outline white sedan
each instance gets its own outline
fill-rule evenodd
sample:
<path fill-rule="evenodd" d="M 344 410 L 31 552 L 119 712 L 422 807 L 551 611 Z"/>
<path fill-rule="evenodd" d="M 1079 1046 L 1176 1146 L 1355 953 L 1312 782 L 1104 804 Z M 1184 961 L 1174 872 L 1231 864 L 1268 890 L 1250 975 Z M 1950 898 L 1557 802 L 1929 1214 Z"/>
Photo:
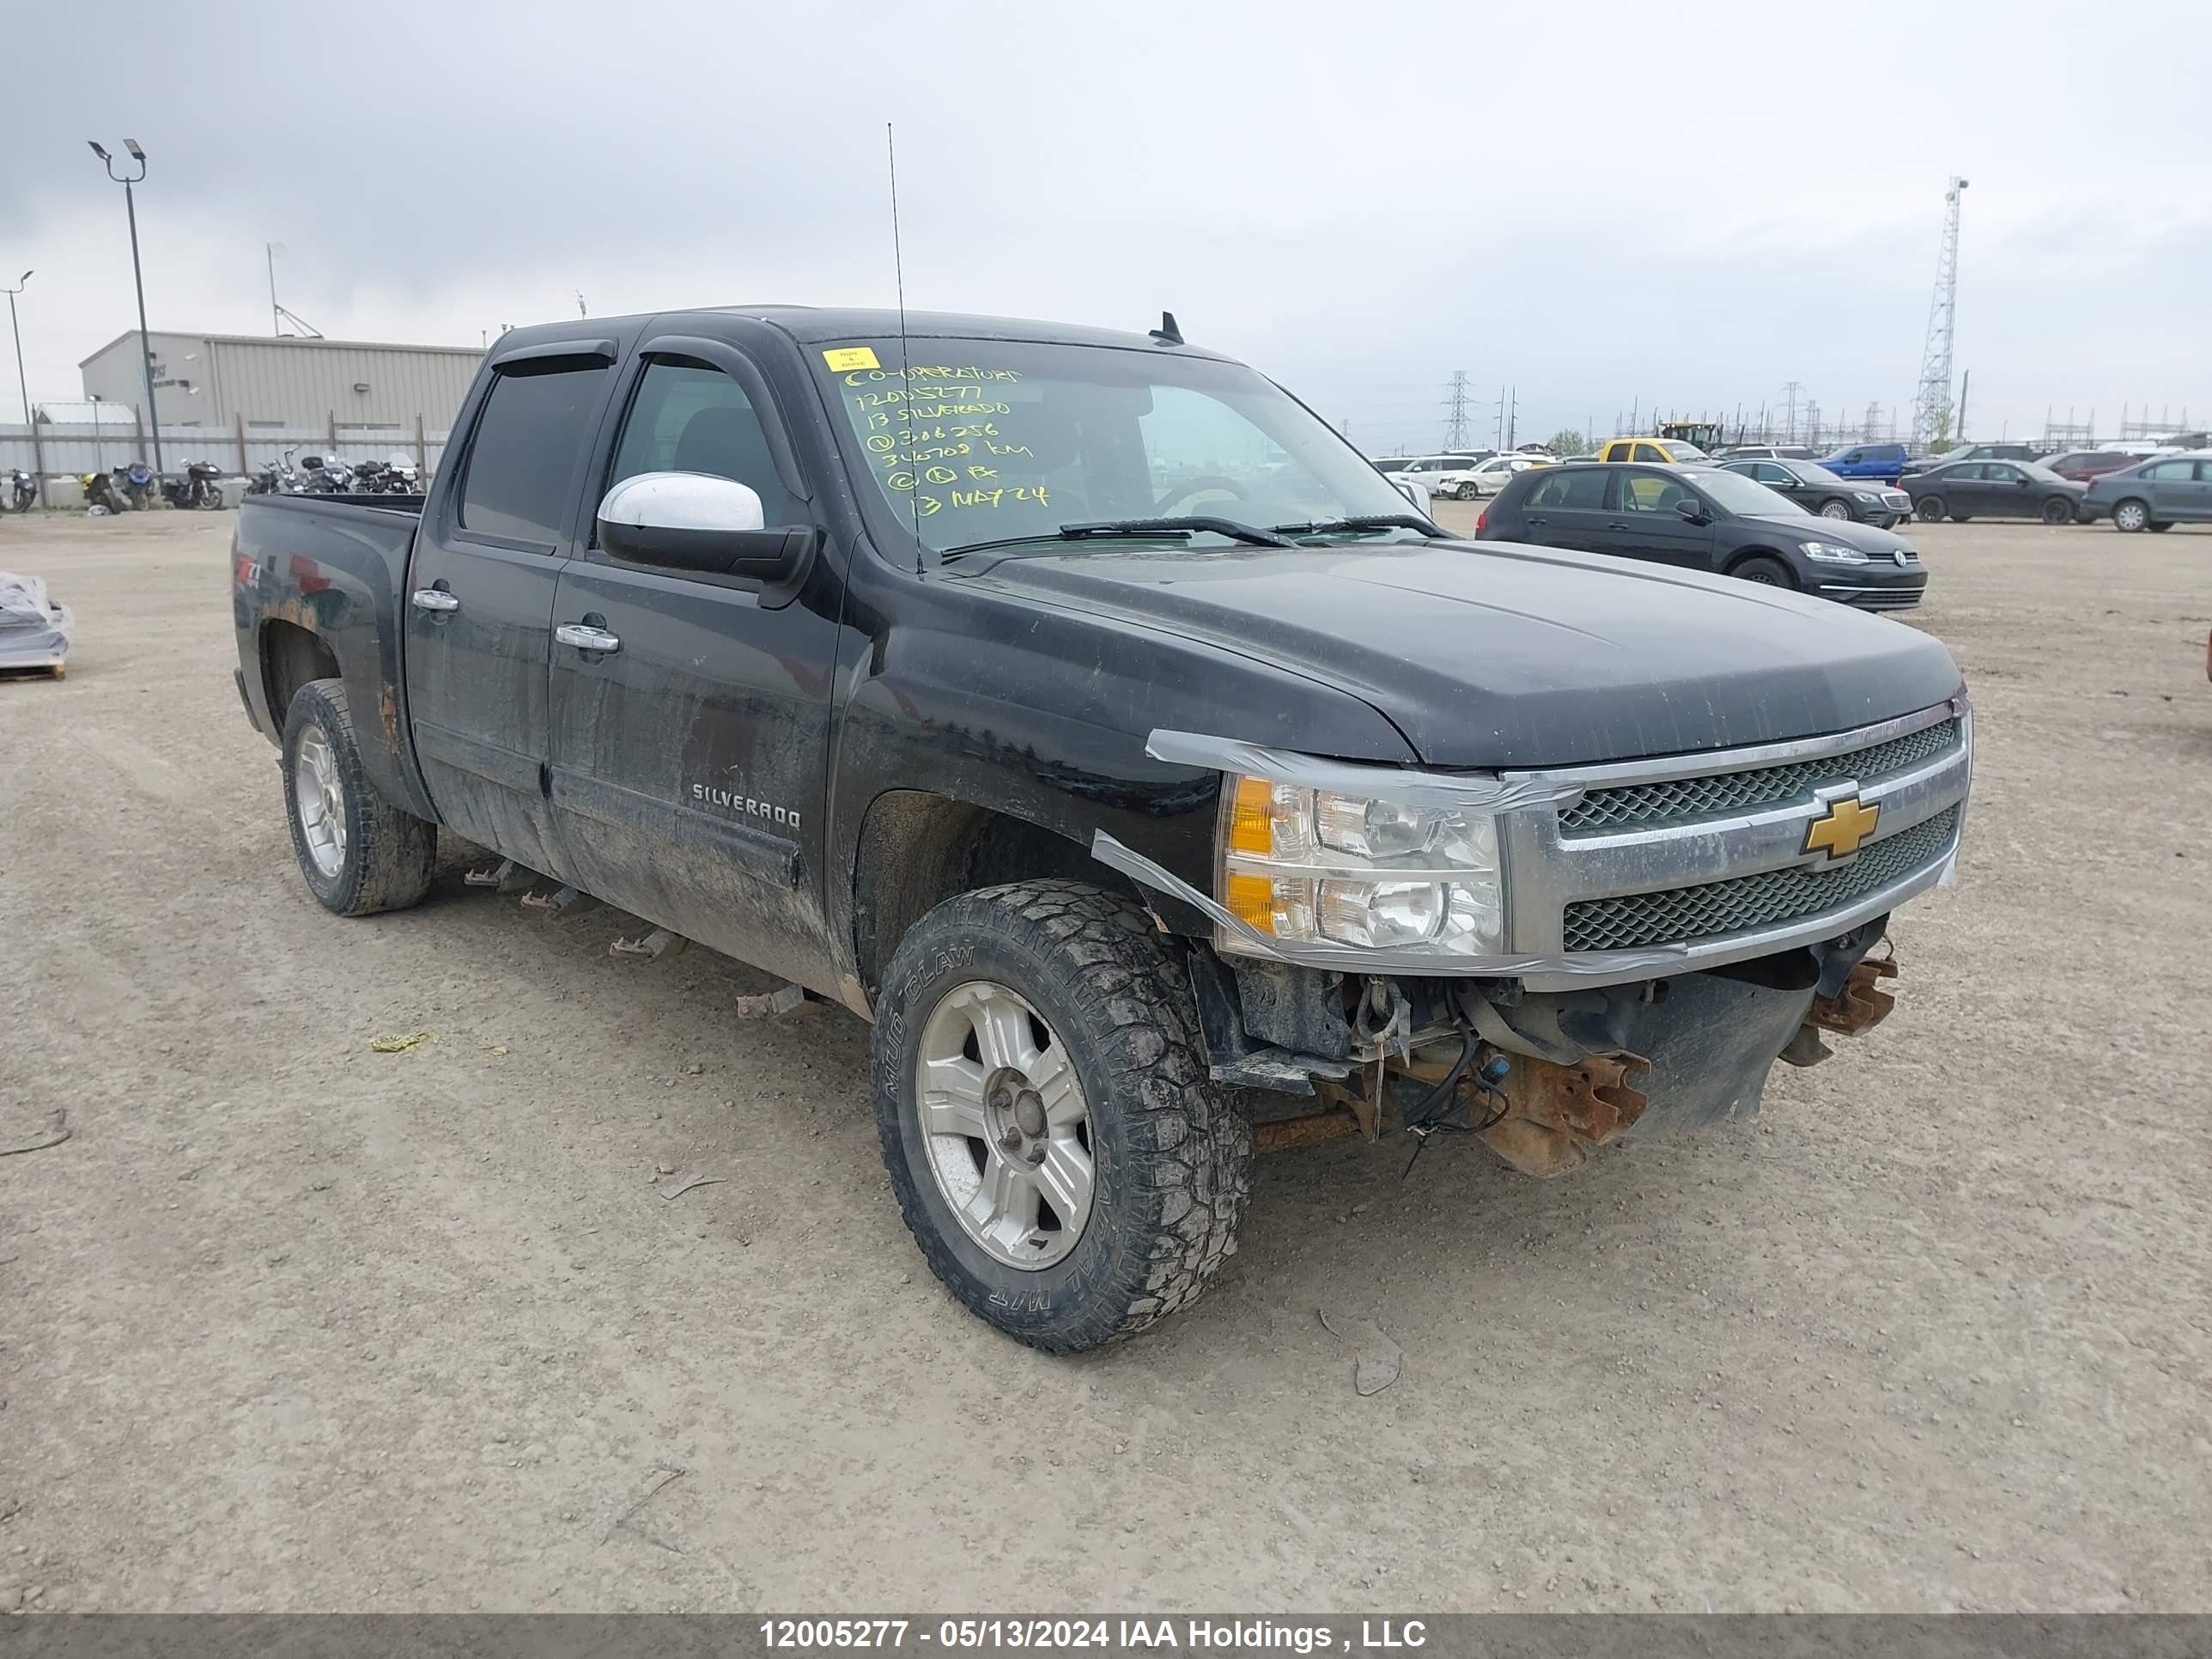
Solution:
<path fill-rule="evenodd" d="M 1464 469 L 1443 472 L 1425 480 L 1436 494 L 1463 501 L 1496 495 L 1514 475 L 1530 468 L 1550 464 L 1547 458 L 1523 453 L 1497 455 Z"/>

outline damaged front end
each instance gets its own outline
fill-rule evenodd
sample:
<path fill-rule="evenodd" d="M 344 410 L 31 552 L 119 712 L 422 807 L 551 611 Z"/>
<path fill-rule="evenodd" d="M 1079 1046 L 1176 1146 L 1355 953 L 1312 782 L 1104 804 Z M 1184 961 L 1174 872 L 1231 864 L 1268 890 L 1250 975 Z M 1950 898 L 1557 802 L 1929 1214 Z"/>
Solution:
<path fill-rule="evenodd" d="M 1884 917 L 1828 942 L 1710 971 L 1567 992 L 1531 992 L 1513 982 L 1365 976 L 1192 953 L 1192 977 L 1215 1080 L 1254 1091 L 1255 1141 L 1261 1151 L 1285 1151 L 1339 1138 L 1472 1133 L 1518 1171 L 1547 1179 L 1580 1167 L 1595 1149 L 1626 1137 L 1703 1126 L 1755 1113 L 1776 1060 L 1809 1066 L 1830 1054 L 1822 1035 L 1856 1036 L 1881 1020 L 1895 1000 L 1875 987 L 1898 972 L 1893 960 L 1868 955 L 1883 936 Z"/>
<path fill-rule="evenodd" d="M 1295 1146 L 1346 1133 L 1469 1132 L 1528 1174 L 1555 1176 L 1621 1137 L 1743 1116 L 1756 1109 L 1774 1060 L 1808 1066 L 1887 1015 L 1894 963 L 1874 952 L 1896 907 L 1954 878 L 1971 780 L 1972 714 L 1963 695 L 1915 714 L 1819 738 L 1599 766 L 1493 774 L 1419 772 L 1306 757 L 1186 733 L 1154 732 L 1147 752 L 1168 763 L 1218 765 L 1224 782 L 1211 894 L 1102 832 L 1092 847 L 1097 859 L 1212 923 L 1212 945 L 1192 951 L 1194 988 L 1217 1081 L 1319 1105 L 1258 1115 L 1261 1147 Z"/>

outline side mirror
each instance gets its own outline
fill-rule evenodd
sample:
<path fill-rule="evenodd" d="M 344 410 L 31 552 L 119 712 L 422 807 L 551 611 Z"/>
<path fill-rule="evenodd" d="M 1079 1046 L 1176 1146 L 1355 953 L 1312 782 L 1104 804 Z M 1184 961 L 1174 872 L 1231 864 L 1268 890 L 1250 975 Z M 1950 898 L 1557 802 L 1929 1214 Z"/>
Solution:
<path fill-rule="evenodd" d="M 817 532 L 811 527 L 767 529 L 761 499 L 749 485 L 716 476 L 682 471 L 638 474 L 615 485 L 599 504 L 597 519 L 599 544 L 619 559 L 656 568 L 774 582 L 793 574 L 811 547 Z"/>
<path fill-rule="evenodd" d="M 1692 525 L 1704 525 L 1709 521 L 1702 505 L 1695 500 L 1685 499 L 1675 502 L 1675 510 L 1678 515 Z"/>

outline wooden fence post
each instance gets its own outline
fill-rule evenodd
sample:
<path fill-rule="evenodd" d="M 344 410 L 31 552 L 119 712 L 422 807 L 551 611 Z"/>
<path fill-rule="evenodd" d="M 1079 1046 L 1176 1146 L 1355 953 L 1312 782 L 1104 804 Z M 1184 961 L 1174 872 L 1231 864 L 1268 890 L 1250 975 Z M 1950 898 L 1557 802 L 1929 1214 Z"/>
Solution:
<path fill-rule="evenodd" d="M 252 477 L 247 452 L 245 422 L 241 411 L 234 416 L 239 463 L 239 471 L 241 476 Z"/>
<path fill-rule="evenodd" d="M 143 422 L 139 405 L 134 400 L 131 405 L 133 413 L 134 430 L 134 439 L 139 460 L 143 463 L 147 459 L 147 448 L 145 438 L 145 428 Z"/>
<path fill-rule="evenodd" d="M 328 434 L 330 457 L 336 460 L 338 443 L 337 434 L 337 426 L 334 410 L 328 413 Z"/>
<path fill-rule="evenodd" d="M 416 448 L 418 475 L 428 475 L 427 449 L 422 416 L 418 410 L 416 419 Z"/>

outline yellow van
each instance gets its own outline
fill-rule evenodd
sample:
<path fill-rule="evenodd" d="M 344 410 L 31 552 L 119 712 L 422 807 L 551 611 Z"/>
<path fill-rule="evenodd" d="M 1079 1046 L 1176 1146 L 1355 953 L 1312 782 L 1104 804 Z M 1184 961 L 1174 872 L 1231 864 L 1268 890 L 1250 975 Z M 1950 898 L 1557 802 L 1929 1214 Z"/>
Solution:
<path fill-rule="evenodd" d="M 1637 437 L 1612 439 L 1601 446 L 1595 457 L 1599 461 L 1674 464 L 1704 461 L 1711 459 L 1696 446 L 1680 440 L 1654 437 Z"/>

